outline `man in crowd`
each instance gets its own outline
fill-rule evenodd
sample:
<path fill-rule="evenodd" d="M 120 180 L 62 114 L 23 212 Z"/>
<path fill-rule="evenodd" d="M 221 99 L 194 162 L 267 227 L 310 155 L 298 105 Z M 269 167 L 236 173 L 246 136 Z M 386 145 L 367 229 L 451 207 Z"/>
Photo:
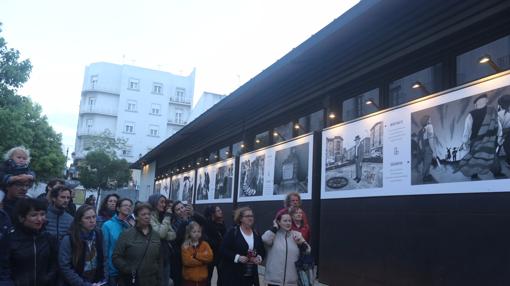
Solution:
<path fill-rule="evenodd" d="M 71 190 L 67 187 L 62 185 L 52 189 L 50 192 L 50 196 L 51 202 L 48 208 L 48 211 L 46 216 L 47 220 L 46 230 L 60 241 L 67 232 L 74 218 L 68 213 L 66 211 L 71 198 Z"/>
<path fill-rule="evenodd" d="M 22 180 L 18 180 L 8 183 L 5 187 L 5 194 L 6 192 L 5 198 L 3 202 L 3 208 L 5 212 L 9 215 L 11 221 L 15 221 L 14 214 L 14 209 L 19 199 L 26 198 L 28 190 L 33 186 L 33 180 L 29 179 L 24 179 Z"/>

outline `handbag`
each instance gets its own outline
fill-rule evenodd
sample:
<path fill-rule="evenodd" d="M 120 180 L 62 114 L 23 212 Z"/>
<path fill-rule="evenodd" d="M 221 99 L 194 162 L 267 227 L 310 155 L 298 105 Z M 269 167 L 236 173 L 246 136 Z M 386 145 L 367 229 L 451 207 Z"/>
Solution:
<path fill-rule="evenodd" d="M 150 242 L 150 235 L 149 238 L 147 240 L 146 249 L 145 247 L 144 253 L 137 266 L 135 270 L 132 271 L 130 277 L 126 277 L 125 281 L 124 281 L 126 286 L 139 286 L 139 282 L 138 271 L 146 255 Z"/>
<path fill-rule="evenodd" d="M 314 262 L 313 258 L 311 254 L 306 254 L 303 250 L 302 252 L 301 250 L 299 259 L 295 262 L 295 266 L 297 271 L 298 277 L 298 285 L 301 286 L 312 286 L 313 284 L 313 276 Z"/>

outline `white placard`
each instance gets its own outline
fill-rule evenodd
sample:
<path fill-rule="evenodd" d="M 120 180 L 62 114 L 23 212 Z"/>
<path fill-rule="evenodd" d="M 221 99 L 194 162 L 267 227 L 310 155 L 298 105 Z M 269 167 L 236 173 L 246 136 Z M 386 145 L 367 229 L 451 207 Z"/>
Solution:
<path fill-rule="evenodd" d="M 311 199 L 312 174 L 313 154 L 313 135 L 309 135 L 268 148 L 241 155 L 240 160 L 238 191 L 238 202 L 256 201 L 283 200 L 286 194 L 293 191 L 299 192 L 302 199 Z"/>
<path fill-rule="evenodd" d="M 321 198 L 339 198 L 402 195 L 411 195 L 480 192 L 496 192 L 509 191 L 510 162 L 510 110 L 506 113 L 500 106 L 510 105 L 510 76 L 509 74 L 461 88 L 363 119 L 324 130 L 322 134 Z"/>
<path fill-rule="evenodd" d="M 233 202 L 234 185 L 235 163 L 235 159 L 229 159 L 200 168 L 197 171 L 196 198 L 196 204 L 226 203 Z"/>

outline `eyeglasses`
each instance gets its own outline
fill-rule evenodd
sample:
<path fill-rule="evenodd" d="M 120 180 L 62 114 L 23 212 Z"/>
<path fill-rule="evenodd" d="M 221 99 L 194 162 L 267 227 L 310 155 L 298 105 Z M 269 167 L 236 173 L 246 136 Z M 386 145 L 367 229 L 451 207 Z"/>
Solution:
<path fill-rule="evenodd" d="M 255 217 L 252 215 L 244 215 L 241 217 L 246 217 L 250 218 L 251 217 Z"/>

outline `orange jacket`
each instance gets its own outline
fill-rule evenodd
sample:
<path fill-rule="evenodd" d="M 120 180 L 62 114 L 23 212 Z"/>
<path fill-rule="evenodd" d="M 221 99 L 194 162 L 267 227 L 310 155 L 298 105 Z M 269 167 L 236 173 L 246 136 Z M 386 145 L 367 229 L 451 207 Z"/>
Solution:
<path fill-rule="evenodd" d="M 202 240 L 197 247 L 188 247 L 182 246 L 181 248 L 182 264 L 183 262 L 182 274 L 184 279 L 190 281 L 200 282 L 206 280 L 208 276 L 208 269 L 207 265 L 212 262 L 213 258 L 213 253 L 208 243 Z"/>

